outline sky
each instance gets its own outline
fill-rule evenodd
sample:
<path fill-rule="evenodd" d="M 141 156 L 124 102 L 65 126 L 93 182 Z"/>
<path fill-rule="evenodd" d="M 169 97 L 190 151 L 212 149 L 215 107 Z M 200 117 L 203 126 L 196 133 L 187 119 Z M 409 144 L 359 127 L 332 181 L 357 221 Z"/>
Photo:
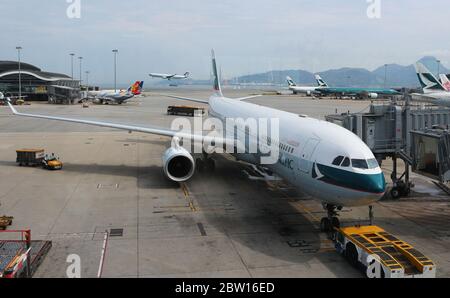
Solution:
<path fill-rule="evenodd" d="M 119 49 L 117 69 L 119 85 L 136 80 L 152 80 L 147 76 L 149 72 L 180 73 L 190 71 L 193 79 L 208 79 L 210 75 L 210 49 L 214 48 L 224 78 L 272 70 L 289 69 L 303 69 L 313 72 L 342 67 L 360 67 L 372 70 L 386 63 L 410 64 L 426 55 L 436 56 L 445 66 L 450 67 L 450 41 L 447 31 L 450 8 L 447 0 L 334 0 L 225 0 L 221 1 L 201 0 L 40 0 L 2 0 L 0 8 L 1 41 L 0 60 L 17 60 L 16 46 L 22 46 L 22 61 L 36 65 L 46 71 L 71 74 L 70 52 L 83 57 L 82 72 L 89 70 L 89 82 L 100 85 L 113 84 L 113 49 Z M 369 18 L 367 12 L 373 1 L 380 2 L 379 18 Z M 74 1 L 80 2 L 79 18 L 70 18 L 67 13 Z M 75 78 L 79 78 L 79 66 L 77 58 L 74 66 Z"/>

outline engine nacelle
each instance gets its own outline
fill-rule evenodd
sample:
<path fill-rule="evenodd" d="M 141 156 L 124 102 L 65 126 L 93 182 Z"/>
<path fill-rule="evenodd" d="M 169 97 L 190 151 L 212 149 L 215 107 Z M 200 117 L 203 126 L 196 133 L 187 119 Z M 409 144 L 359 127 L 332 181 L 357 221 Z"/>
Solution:
<path fill-rule="evenodd" d="M 185 149 L 181 147 L 169 147 L 164 153 L 162 157 L 164 174 L 171 180 L 178 182 L 182 182 L 187 180 L 192 177 L 195 171 L 195 162 L 191 154 Z"/>
<path fill-rule="evenodd" d="M 368 98 L 374 99 L 378 98 L 378 94 L 376 93 L 368 93 Z"/>

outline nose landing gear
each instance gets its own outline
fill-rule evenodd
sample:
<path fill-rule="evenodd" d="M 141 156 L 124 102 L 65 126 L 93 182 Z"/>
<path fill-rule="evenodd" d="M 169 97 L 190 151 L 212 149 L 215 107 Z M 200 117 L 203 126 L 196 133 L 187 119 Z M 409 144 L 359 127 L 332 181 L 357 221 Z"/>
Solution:
<path fill-rule="evenodd" d="M 320 227 L 321 232 L 333 232 L 335 228 L 339 228 L 340 226 L 340 222 L 337 216 L 338 216 L 338 211 L 342 210 L 342 206 L 337 206 L 329 204 L 323 204 L 324 209 L 328 210 L 327 211 L 327 217 L 323 217 L 321 220 Z"/>

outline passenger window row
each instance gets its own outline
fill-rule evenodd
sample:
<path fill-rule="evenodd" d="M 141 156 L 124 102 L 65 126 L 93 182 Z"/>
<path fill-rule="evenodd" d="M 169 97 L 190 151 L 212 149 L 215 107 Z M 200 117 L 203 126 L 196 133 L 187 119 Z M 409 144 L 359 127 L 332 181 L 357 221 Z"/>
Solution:
<path fill-rule="evenodd" d="M 278 143 L 278 146 L 281 151 L 286 151 L 284 152 L 292 153 L 294 152 L 294 148 L 286 144 L 280 143 Z M 272 141 L 271 137 L 265 137 L 269 146 L 272 144 L 273 140 Z"/>
<path fill-rule="evenodd" d="M 279 145 L 280 150 L 290 153 L 293 153 L 294 149 L 294 148 L 288 145 L 281 143 Z"/>

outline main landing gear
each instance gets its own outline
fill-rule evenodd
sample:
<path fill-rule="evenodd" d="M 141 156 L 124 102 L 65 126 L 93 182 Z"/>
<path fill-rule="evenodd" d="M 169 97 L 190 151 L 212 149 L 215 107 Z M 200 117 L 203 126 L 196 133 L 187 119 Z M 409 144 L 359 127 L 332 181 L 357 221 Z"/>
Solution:
<path fill-rule="evenodd" d="M 196 166 L 198 171 L 201 172 L 205 171 L 209 171 L 211 172 L 215 170 L 215 161 L 205 153 L 203 153 L 202 157 L 196 159 Z"/>
<path fill-rule="evenodd" d="M 327 210 L 327 217 L 323 217 L 321 220 L 320 226 L 320 230 L 323 232 L 333 232 L 335 228 L 339 228 L 340 226 L 340 222 L 337 216 L 338 216 L 338 211 L 342 210 L 342 206 L 337 206 L 329 204 L 323 204 L 324 209 Z"/>

